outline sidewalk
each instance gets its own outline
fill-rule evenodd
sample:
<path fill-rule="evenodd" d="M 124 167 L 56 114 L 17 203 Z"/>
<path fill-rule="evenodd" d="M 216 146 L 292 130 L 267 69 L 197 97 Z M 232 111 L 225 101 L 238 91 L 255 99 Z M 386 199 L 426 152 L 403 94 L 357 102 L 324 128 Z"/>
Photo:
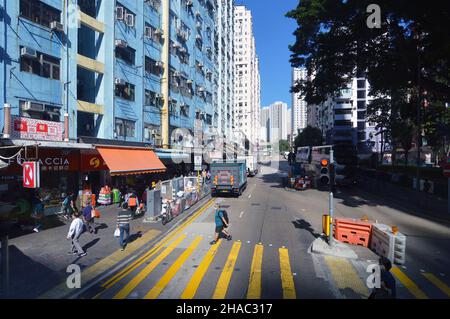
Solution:
<path fill-rule="evenodd" d="M 117 237 L 113 236 L 116 225 L 116 219 L 119 209 L 114 205 L 99 208 L 102 217 L 97 220 L 97 234 L 84 233 L 80 238 L 80 243 L 88 255 L 82 258 L 67 255 L 72 243 L 66 238 L 70 223 L 61 217 L 61 226 L 56 227 L 9 240 L 10 289 L 7 298 L 36 298 L 65 281 L 68 275 L 66 271 L 68 265 L 73 264 L 79 265 L 82 271 L 98 263 L 110 255 L 114 257 L 107 262 L 117 262 L 130 255 L 168 230 L 177 222 L 185 218 L 208 202 L 209 196 L 207 196 L 165 226 L 160 223 L 143 223 L 144 217 L 140 217 L 132 221 L 130 234 L 131 242 L 125 251 L 121 253 Z M 0 298 L 6 297 L 0 290 Z"/>

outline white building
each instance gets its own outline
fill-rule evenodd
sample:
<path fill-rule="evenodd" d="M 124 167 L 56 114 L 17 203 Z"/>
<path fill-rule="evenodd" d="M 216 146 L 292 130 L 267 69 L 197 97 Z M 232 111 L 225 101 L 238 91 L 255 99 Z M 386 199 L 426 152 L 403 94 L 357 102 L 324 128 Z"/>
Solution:
<path fill-rule="evenodd" d="M 303 130 L 307 125 L 307 104 L 304 98 L 304 96 L 299 93 L 292 93 L 292 106 L 291 119 L 292 127 L 291 132 L 293 137 L 297 136 L 299 130 Z M 307 69 L 303 67 L 301 68 L 292 68 L 292 86 L 294 86 L 297 81 L 302 80 L 307 80 Z"/>
<path fill-rule="evenodd" d="M 274 102 L 270 107 L 270 121 L 271 123 L 270 142 L 273 143 L 280 140 L 287 140 L 287 133 L 288 135 L 287 128 L 288 128 L 287 123 L 288 113 L 287 104 L 283 102 Z"/>
<path fill-rule="evenodd" d="M 222 136 L 230 137 L 233 131 L 234 81 L 233 70 L 234 63 L 233 59 L 234 39 L 233 33 L 234 19 L 234 0 L 217 0 L 217 20 L 218 56 L 218 68 L 217 105 L 215 117 L 215 125 Z"/>
<path fill-rule="evenodd" d="M 252 16 L 250 11 L 243 6 L 236 6 L 234 12 L 234 73 L 235 77 L 234 86 L 234 119 L 236 132 L 242 132 L 247 138 L 253 146 L 252 149 L 259 144 L 260 130 L 260 86 L 259 63 L 256 53 L 255 40 L 253 34 Z"/>
<path fill-rule="evenodd" d="M 271 111 L 270 107 L 263 107 L 260 112 L 260 123 L 261 131 L 260 140 L 263 142 L 270 142 L 271 126 L 271 122 L 270 117 Z"/>

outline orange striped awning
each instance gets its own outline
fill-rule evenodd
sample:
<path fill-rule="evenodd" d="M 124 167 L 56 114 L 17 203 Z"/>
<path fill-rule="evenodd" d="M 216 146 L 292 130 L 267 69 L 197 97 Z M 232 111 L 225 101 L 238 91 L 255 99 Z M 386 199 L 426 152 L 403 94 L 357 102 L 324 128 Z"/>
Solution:
<path fill-rule="evenodd" d="M 157 156 L 152 150 L 143 148 L 125 148 L 115 147 L 97 146 L 96 148 L 105 162 L 109 169 L 111 176 L 124 175 L 134 175 L 141 174 L 165 172 L 166 168 Z"/>

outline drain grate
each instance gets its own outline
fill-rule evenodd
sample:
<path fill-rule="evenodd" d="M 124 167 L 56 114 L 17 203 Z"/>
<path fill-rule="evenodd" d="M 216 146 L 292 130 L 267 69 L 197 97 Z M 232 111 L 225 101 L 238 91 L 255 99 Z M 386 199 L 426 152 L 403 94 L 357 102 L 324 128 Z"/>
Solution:
<path fill-rule="evenodd" d="M 261 204 L 259 203 L 251 203 L 251 206 L 261 206 Z"/>
<path fill-rule="evenodd" d="M 283 208 L 276 206 L 278 207 L 271 207 L 272 210 L 280 210 Z"/>

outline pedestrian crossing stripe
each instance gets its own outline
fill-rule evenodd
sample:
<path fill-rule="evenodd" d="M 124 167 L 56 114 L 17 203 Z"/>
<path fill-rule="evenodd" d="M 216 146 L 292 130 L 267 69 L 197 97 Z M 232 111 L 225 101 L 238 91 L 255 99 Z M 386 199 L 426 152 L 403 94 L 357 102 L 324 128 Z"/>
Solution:
<path fill-rule="evenodd" d="M 283 293 L 283 299 L 296 299 L 296 292 L 295 288 L 293 275 L 291 269 L 289 257 L 288 250 L 287 248 L 280 248 L 279 251 L 281 278 Z"/>
<path fill-rule="evenodd" d="M 164 245 L 174 238 L 197 219 L 204 211 L 211 207 L 216 200 L 212 199 L 191 216 L 180 226 L 176 230 L 150 250 L 144 255 L 116 274 L 106 281 L 102 286 L 106 290 L 110 289 L 114 285 L 116 284 L 151 258 L 163 249 Z"/>
<path fill-rule="evenodd" d="M 199 286 L 217 252 L 219 247 L 221 244 L 222 240 L 218 240 L 217 244 L 211 246 L 211 247 L 194 273 L 190 280 L 181 296 L 181 299 L 193 299 Z"/>
<path fill-rule="evenodd" d="M 442 281 L 437 277 L 434 275 L 430 273 L 423 273 L 421 274 L 431 282 L 445 294 L 448 296 L 446 297 L 450 297 L 450 288 Z"/>
<path fill-rule="evenodd" d="M 427 295 L 407 276 L 397 267 L 392 267 L 391 271 L 398 279 L 408 290 L 416 299 L 428 299 Z"/>
<path fill-rule="evenodd" d="M 324 256 L 325 261 L 330 271 L 334 281 L 339 289 L 344 291 L 344 290 L 348 289 L 352 290 L 362 298 L 367 298 L 369 295 L 369 291 L 365 283 L 360 277 L 353 266 L 347 259 L 330 256 Z"/>
<path fill-rule="evenodd" d="M 124 299 L 144 280 L 160 263 L 163 260 L 187 237 L 184 234 L 179 237 L 173 242 L 159 255 L 136 276 L 121 289 L 112 299 Z"/>
<path fill-rule="evenodd" d="M 156 299 L 176 274 L 189 257 L 197 247 L 202 239 L 199 235 L 192 243 L 181 255 L 172 265 L 158 282 L 147 294 L 143 299 Z"/>
<path fill-rule="evenodd" d="M 231 278 L 234 271 L 234 267 L 241 247 L 241 242 L 235 242 L 233 245 L 228 257 L 225 265 L 215 289 L 212 299 L 224 299 L 226 295 Z"/>
<path fill-rule="evenodd" d="M 250 274 L 248 289 L 247 295 L 247 299 L 261 299 L 261 283 L 262 269 L 263 247 L 260 243 L 259 245 L 255 245 L 253 257 Z"/>

